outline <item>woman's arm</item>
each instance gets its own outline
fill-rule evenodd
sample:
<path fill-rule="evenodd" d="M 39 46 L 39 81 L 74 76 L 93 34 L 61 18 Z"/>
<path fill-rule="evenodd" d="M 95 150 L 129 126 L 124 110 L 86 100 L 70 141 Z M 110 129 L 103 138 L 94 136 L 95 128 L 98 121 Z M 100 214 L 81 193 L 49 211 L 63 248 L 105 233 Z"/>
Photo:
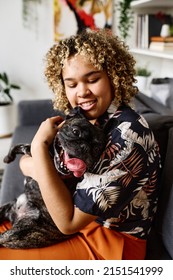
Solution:
<path fill-rule="evenodd" d="M 61 178 L 58 174 L 53 162 L 49 154 L 49 146 L 52 142 L 58 130 L 58 126 L 55 125 L 58 120 L 57 116 L 49 119 L 42 123 L 32 142 L 31 147 L 31 151 L 32 157 L 22 157 L 20 164 L 22 170 L 25 175 L 33 177 L 38 183 L 42 194 L 43 199 L 52 218 L 57 226 L 63 233 L 67 234 L 71 234 L 77 232 L 85 226 L 92 221 L 96 219 L 96 216 L 90 215 L 83 212 L 74 206 L 71 194 Z"/>

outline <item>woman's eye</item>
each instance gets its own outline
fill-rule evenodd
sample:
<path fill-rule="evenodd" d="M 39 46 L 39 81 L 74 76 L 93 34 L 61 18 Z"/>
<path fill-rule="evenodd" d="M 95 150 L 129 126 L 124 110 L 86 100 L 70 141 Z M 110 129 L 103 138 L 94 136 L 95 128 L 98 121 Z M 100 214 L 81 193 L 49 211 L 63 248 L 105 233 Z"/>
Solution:
<path fill-rule="evenodd" d="M 70 88 L 75 88 L 76 86 L 76 84 L 68 84 L 67 87 Z"/>
<path fill-rule="evenodd" d="M 87 81 L 90 83 L 96 83 L 99 79 L 100 78 L 96 78 L 91 80 Z"/>

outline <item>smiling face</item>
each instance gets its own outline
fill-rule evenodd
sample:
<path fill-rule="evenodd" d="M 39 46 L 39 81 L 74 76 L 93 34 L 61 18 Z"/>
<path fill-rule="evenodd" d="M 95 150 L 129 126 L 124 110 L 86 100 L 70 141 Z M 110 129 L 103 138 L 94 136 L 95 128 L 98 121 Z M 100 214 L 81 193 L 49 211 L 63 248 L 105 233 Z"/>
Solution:
<path fill-rule="evenodd" d="M 79 106 L 85 111 L 85 115 L 88 119 L 93 120 L 91 119 L 96 119 L 104 113 L 107 109 L 112 101 L 112 96 L 111 85 L 107 74 L 103 71 L 96 68 L 81 55 L 77 55 L 66 60 L 63 70 L 62 75 L 64 83 L 67 98 L 68 98 L 69 102 L 73 108 Z"/>

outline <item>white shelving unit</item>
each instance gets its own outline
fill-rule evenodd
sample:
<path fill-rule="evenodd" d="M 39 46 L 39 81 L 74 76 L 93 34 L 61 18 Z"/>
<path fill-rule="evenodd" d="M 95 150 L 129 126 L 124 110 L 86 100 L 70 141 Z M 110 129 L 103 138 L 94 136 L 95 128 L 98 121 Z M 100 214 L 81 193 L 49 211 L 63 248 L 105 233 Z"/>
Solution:
<path fill-rule="evenodd" d="M 152 10 L 153 12 L 153 8 L 156 9 L 161 9 L 161 7 L 164 11 L 165 9 L 173 12 L 173 0 L 136 0 L 131 3 L 131 7 L 132 7 L 135 13 L 141 12 L 144 11 L 144 12 Z M 152 51 L 148 49 L 144 49 L 132 48 L 131 51 L 134 54 L 139 54 L 151 57 L 155 57 L 166 59 L 173 60 L 173 52 L 166 52 Z"/>
<path fill-rule="evenodd" d="M 173 52 L 165 52 L 153 51 L 146 49 L 132 48 L 130 51 L 134 54 L 139 54 L 148 56 L 161 58 L 171 60 L 173 60 Z"/>
<path fill-rule="evenodd" d="M 134 8 L 144 8 L 157 7 L 161 7 L 166 8 L 164 7 L 169 7 L 173 6 L 173 1 L 171 0 L 136 0 L 131 3 L 131 7 Z"/>
<path fill-rule="evenodd" d="M 137 48 L 135 45 L 136 38 L 136 34 L 137 30 L 135 26 L 137 22 L 137 15 L 154 14 L 155 14 L 161 11 L 167 14 L 169 14 L 173 15 L 173 0 L 136 0 L 131 3 L 131 6 L 134 12 L 135 15 L 136 13 L 136 18 L 134 23 L 134 27 L 132 31 L 131 36 L 129 39 L 129 42 L 130 50 L 136 60 L 138 66 L 142 67 L 146 67 L 150 70 L 152 74 L 149 80 L 148 87 L 147 91 L 150 91 L 149 86 L 150 86 L 150 82 L 152 78 L 165 77 L 173 77 L 173 52 L 171 51 L 167 52 L 163 51 L 158 51 L 150 50 L 146 48 Z"/>

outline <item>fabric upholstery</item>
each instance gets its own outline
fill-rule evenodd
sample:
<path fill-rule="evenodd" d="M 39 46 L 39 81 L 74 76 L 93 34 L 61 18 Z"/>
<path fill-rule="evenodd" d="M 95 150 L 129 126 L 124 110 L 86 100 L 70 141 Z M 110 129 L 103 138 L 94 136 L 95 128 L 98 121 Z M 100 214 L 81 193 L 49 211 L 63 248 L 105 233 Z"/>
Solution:
<path fill-rule="evenodd" d="M 172 145 L 173 141 L 173 129 L 172 127 L 169 131 L 168 146 L 163 170 L 162 183 L 162 187 L 160 197 L 160 202 L 158 216 L 159 214 L 158 223 L 158 229 L 161 236 L 164 244 L 172 259 L 173 259 L 173 149 Z"/>
<path fill-rule="evenodd" d="M 19 125 L 38 125 L 48 117 L 54 116 L 56 113 L 57 112 L 53 110 L 52 105 L 52 101 L 48 99 L 46 100 L 24 100 L 18 103 L 18 121 Z"/>

